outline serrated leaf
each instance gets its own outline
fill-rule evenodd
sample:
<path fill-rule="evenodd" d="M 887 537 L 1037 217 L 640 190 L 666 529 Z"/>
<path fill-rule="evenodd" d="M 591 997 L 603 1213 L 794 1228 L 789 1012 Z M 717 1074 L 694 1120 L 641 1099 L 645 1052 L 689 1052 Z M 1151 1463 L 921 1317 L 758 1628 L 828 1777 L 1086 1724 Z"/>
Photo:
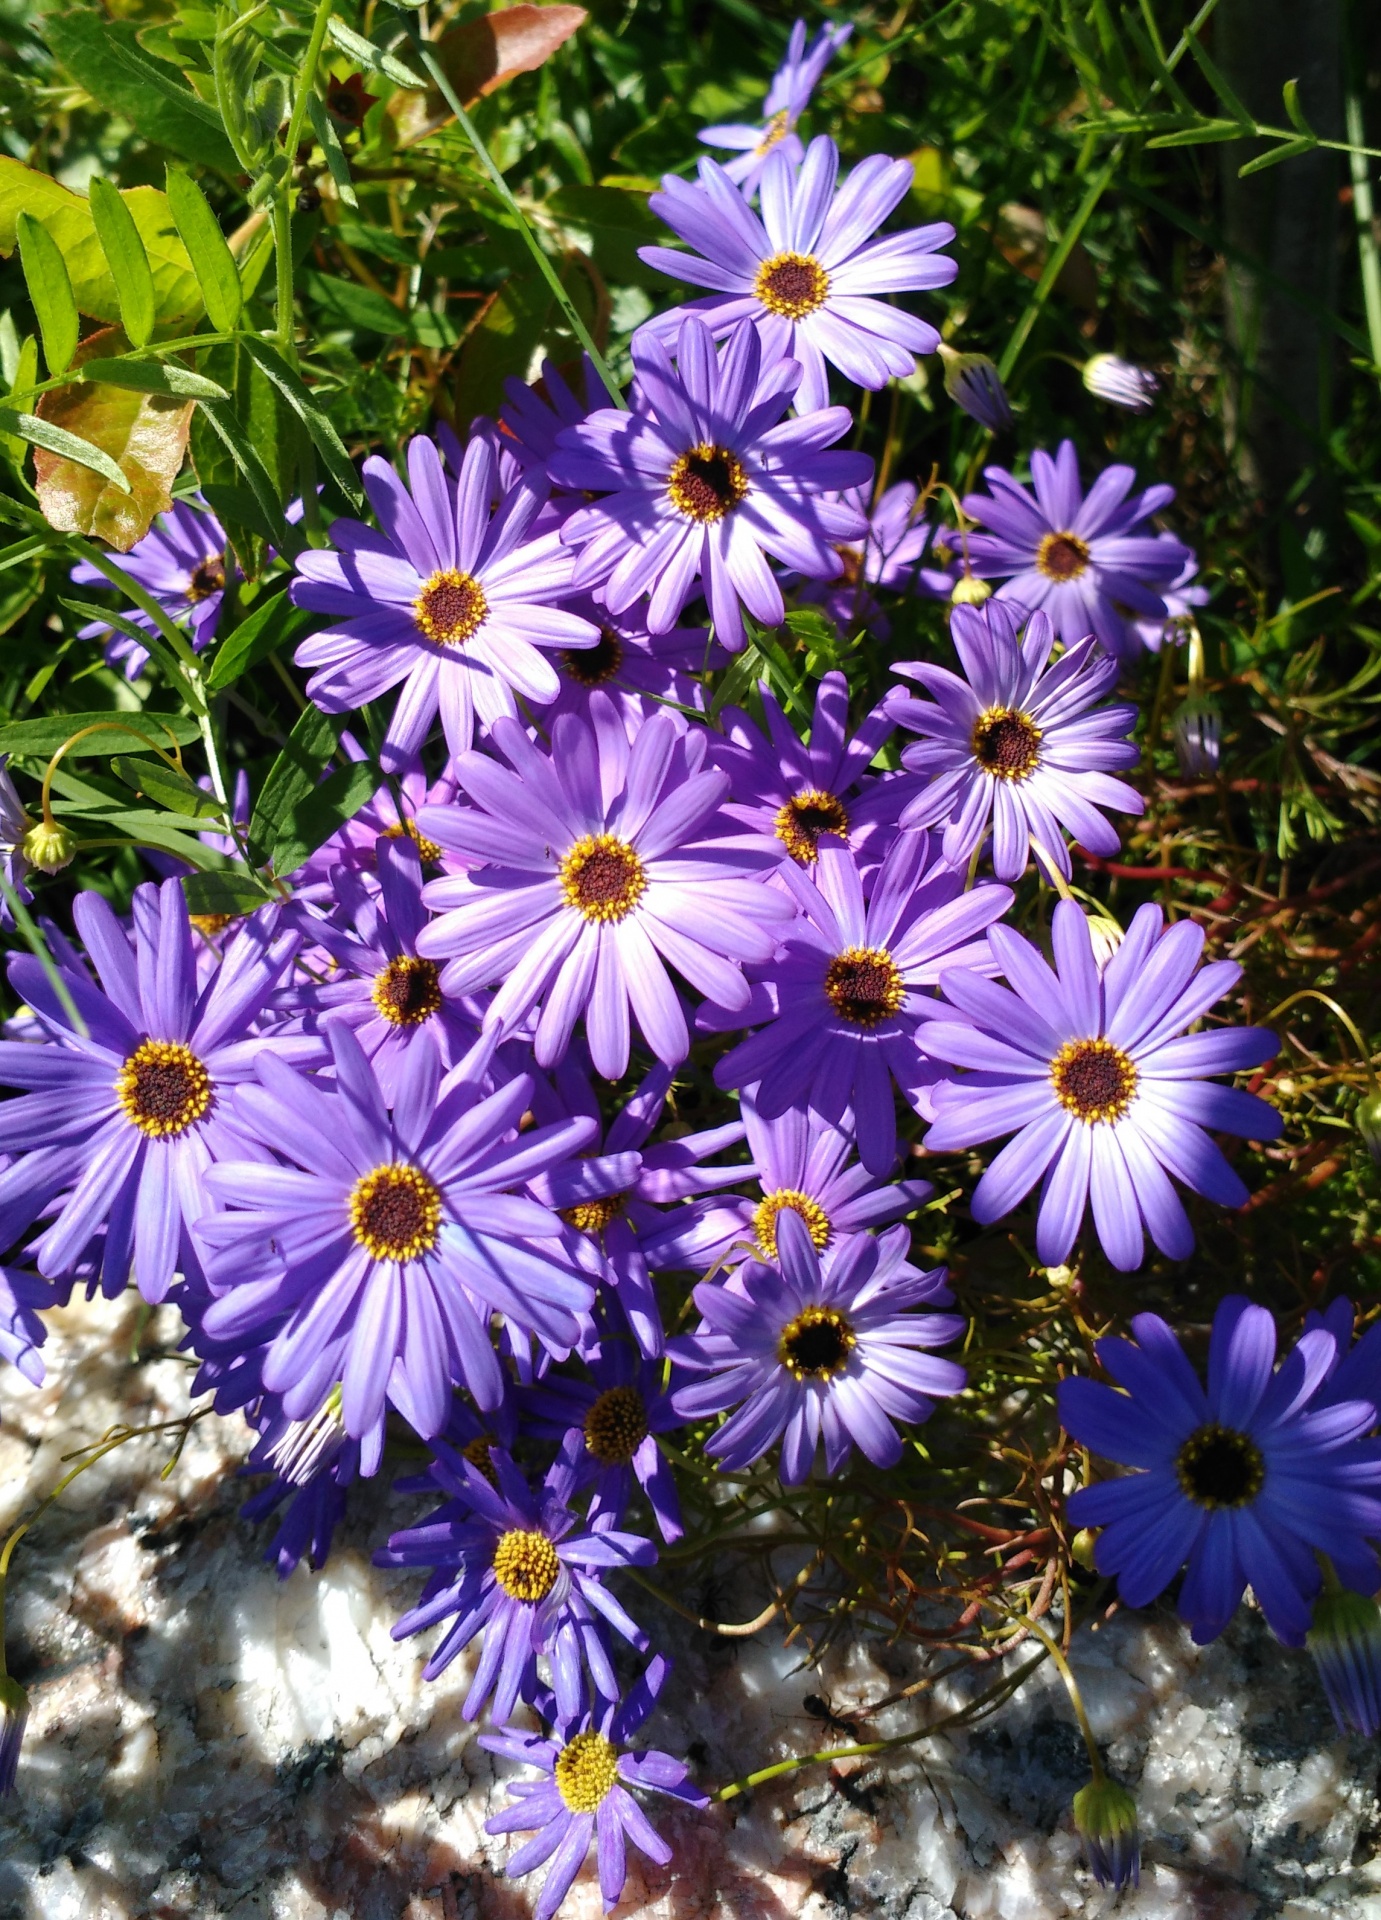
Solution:
<path fill-rule="evenodd" d="M 72 746 L 65 757 L 97 756 L 107 760 L 116 749 L 128 755 L 152 750 L 154 744 L 165 750 L 171 743 L 185 744 L 200 737 L 197 722 L 184 714 L 144 712 L 122 714 L 107 710 L 49 714 L 33 719 L 12 721 L 0 727 L 0 754 L 50 758 L 66 741 L 88 728 L 100 728 Z M 146 735 L 146 745 L 137 744 Z"/>
<path fill-rule="evenodd" d="M 288 740 L 272 766 L 260 792 L 251 819 L 248 836 L 252 859 L 261 864 L 267 861 L 292 812 L 318 784 L 326 764 L 338 750 L 336 730 L 326 715 L 313 705 L 301 714 Z"/>
<path fill-rule="evenodd" d="M 186 451 L 193 401 L 108 384 L 84 372 L 79 380 L 44 394 L 39 403 L 40 418 L 95 445 L 114 462 L 129 485 L 124 492 L 107 476 L 100 479 L 70 460 L 42 450 L 35 455 L 36 491 L 46 519 L 61 531 L 93 536 L 119 552 L 127 552 L 145 534 L 155 517 L 171 506 L 171 487 L 181 468 Z M 89 336 L 78 348 L 80 365 L 128 349 L 122 330 L 113 327 Z"/>
<path fill-rule="evenodd" d="M 207 680 L 208 691 L 216 692 L 231 684 L 260 660 L 298 639 L 311 627 L 314 617 L 310 612 L 291 605 L 286 590 L 274 595 L 255 608 L 247 617 L 218 647 Z"/>
<path fill-rule="evenodd" d="M 347 500 L 360 512 L 365 509 L 365 497 L 353 464 L 332 423 L 307 388 L 274 347 L 261 337 L 246 335 L 242 343 L 243 349 L 281 393 L 304 424 L 328 472 Z"/>
<path fill-rule="evenodd" d="M 125 201 L 111 183 L 97 176 L 90 181 L 88 202 L 95 229 L 114 281 L 123 329 L 135 348 L 143 348 L 151 337 L 157 318 L 155 288 L 147 254 L 133 217 Z"/>
<path fill-rule="evenodd" d="M 193 820 L 209 818 L 223 819 L 223 810 L 219 801 L 186 776 L 157 759 L 143 760 L 116 753 L 110 763 L 112 772 L 139 796 L 152 801 L 171 812 Z"/>
<path fill-rule="evenodd" d="M 0 428 L 10 436 L 62 461 L 70 463 L 98 476 L 118 492 L 131 493 L 130 482 L 116 462 L 103 450 L 83 435 L 72 432 L 43 417 L 0 408 Z"/>
<path fill-rule="evenodd" d="M 0 254 L 8 255 L 15 248 L 17 215 L 26 210 L 41 222 L 63 253 L 79 312 L 111 325 L 120 322 L 119 292 L 98 236 L 88 200 L 8 155 L 0 155 Z M 158 324 L 188 332 L 202 315 L 202 298 L 185 249 L 174 227 L 165 193 L 149 185 L 120 191 L 143 244 L 154 281 Z"/>
<path fill-rule="evenodd" d="M 244 304 L 239 272 L 229 246 L 210 207 L 197 185 L 181 170 L 170 167 L 165 171 L 168 205 L 198 280 L 208 316 L 218 331 L 230 333 L 237 329 Z"/>
<path fill-rule="evenodd" d="M 273 848 L 272 862 L 275 873 L 290 875 L 366 804 L 378 787 L 378 776 L 369 763 L 355 763 L 339 768 L 290 810 Z"/>
<path fill-rule="evenodd" d="M 25 211 L 17 219 L 17 236 L 24 277 L 38 323 L 50 376 L 60 376 L 70 366 L 79 338 L 80 322 L 71 282 L 60 248 L 40 222 Z"/>
<path fill-rule="evenodd" d="M 111 20 L 101 9 L 89 8 L 43 17 L 41 33 L 59 63 L 103 107 L 128 119 L 146 139 L 197 163 L 231 175 L 237 170 L 235 156 L 215 111 L 183 85 L 172 67 L 144 52 L 131 25 Z"/>
<path fill-rule="evenodd" d="M 266 904 L 272 896 L 247 876 L 233 870 L 221 870 L 184 876 L 182 884 L 190 913 L 199 916 L 215 916 L 226 915 L 237 918 L 255 911 Z"/>

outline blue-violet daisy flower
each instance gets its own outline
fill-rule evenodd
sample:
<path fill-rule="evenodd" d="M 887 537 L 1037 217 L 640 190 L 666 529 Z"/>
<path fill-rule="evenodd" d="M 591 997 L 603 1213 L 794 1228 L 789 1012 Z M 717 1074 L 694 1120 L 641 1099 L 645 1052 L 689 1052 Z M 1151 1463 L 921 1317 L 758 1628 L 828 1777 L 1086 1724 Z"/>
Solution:
<path fill-rule="evenodd" d="M 697 137 L 702 143 L 735 152 L 739 156 L 726 164 L 725 170 L 747 198 L 755 191 L 768 156 L 777 151 L 790 161 L 800 163 L 805 151 L 795 129 L 827 64 L 853 33 L 852 24 L 822 25 L 807 47 L 805 20 L 797 19 L 792 29 L 785 58 L 773 78 L 763 104 L 763 120 L 760 124 L 728 123 L 702 128 Z"/>
<path fill-rule="evenodd" d="M 216 634 L 229 566 L 226 532 L 199 495 L 194 501 L 178 500 L 154 522 L 148 533 L 118 560 L 121 567 L 150 595 L 172 622 L 186 627 L 192 646 L 200 652 Z M 82 639 L 108 638 L 104 656 L 110 665 L 123 664 L 127 680 L 137 680 L 149 660 L 149 652 L 131 637 L 96 620 L 78 630 Z M 103 572 L 84 560 L 73 567 L 70 577 L 74 585 L 109 589 L 111 584 Z M 157 631 L 151 616 L 137 606 L 122 609 L 124 619 L 152 634 Z"/>
<path fill-rule="evenodd" d="M 663 1366 L 640 1355 L 626 1340 L 605 1337 L 583 1358 L 590 1374 L 587 1380 L 552 1372 L 522 1393 L 521 1404 L 533 1434 L 569 1443 L 568 1455 L 575 1467 L 575 1488 L 593 1487 L 588 1513 L 591 1523 L 607 1513 L 616 1527 L 623 1521 L 636 1485 L 641 1487 L 664 1541 L 673 1542 L 683 1535 L 675 1476 L 657 1444 L 656 1434 L 674 1431 L 684 1424 L 662 1382 Z"/>
<path fill-rule="evenodd" d="M 846 500 L 867 518 L 867 529 L 861 544 L 844 543 L 839 548 L 844 570 L 841 578 L 834 583 L 804 582 L 795 596 L 800 604 L 819 604 L 842 631 L 851 631 L 863 624 L 874 638 L 887 639 L 892 629 L 874 589 L 906 595 L 918 585 L 918 568 L 933 540 L 933 530 L 918 507 L 918 488 L 905 480 L 890 487 L 871 505 L 867 488 L 845 489 Z"/>

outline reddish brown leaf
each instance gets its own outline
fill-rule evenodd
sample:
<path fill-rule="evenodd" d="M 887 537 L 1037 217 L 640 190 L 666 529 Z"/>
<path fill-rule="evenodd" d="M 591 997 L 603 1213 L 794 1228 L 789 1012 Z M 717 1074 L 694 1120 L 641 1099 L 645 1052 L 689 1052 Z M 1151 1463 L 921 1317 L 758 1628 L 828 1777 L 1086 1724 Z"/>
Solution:
<path fill-rule="evenodd" d="M 536 5 L 523 3 L 505 7 L 451 29 L 434 48 L 453 88 L 467 108 L 518 74 L 536 70 L 587 20 L 587 9 L 570 4 Z M 453 117 L 440 93 L 433 88 L 425 96 L 399 94 L 391 107 L 397 119 L 401 144 L 412 144 Z"/>
<path fill-rule="evenodd" d="M 60 530 L 92 536 L 120 552 L 127 552 L 147 531 L 154 517 L 171 506 L 171 487 L 184 461 L 194 403 L 98 383 L 68 383 L 41 396 L 37 408 L 39 416 L 97 445 L 117 463 L 130 482 L 131 494 L 125 495 L 90 470 L 41 449 L 35 449 L 36 486 L 41 509 L 49 523 Z M 79 344 L 74 364 L 129 350 L 129 344 L 120 328 L 105 328 Z"/>

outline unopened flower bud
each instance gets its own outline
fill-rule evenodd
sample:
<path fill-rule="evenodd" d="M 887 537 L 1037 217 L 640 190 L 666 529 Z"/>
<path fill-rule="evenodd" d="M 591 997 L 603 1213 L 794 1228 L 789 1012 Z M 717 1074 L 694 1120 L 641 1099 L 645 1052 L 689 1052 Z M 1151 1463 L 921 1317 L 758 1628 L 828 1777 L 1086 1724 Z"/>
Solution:
<path fill-rule="evenodd" d="M 261 1445 L 262 1464 L 271 1466 L 288 1484 L 305 1487 L 320 1470 L 332 1463 L 346 1440 L 342 1411 L 342 1388 L 338 1383 L 328 1394 L 316 1413 L 304 1420 L 292 1421 L 263 1437 L 268 1444 Z"/>
<path fill-rule="evenodd" d="M 1101 912 L 1096 912 L 1088 914 L 1088 929 L 1094 958 L 1101 974 L 1105 970 L 1124 938 L 1124 931 L 1120 924 L 1109 915 Z"/>
<path fill-rule="evenodd" d="M 987 582 L 965 573 L 955 584 L 951 592 L 951 604 L 980 606 L 992 595 L 993 589 Z"/>
<path fill-rule="evenodd" d="M 22 857 L 33 867 L 54 875 L 68 866 L 74 857 L 77 845 L 76 835 L 68 828 L 59 823 L 41 820 L 27 831 L 21 846 Z"/>
<path fill-rule="evenodd" d="M 1074 1824 L 1083 1842 L 1090 1871 L 1099 1884 L 1120 1891 L 1128 1884 L 1139 1885 L 1140 1848 L 1136 1804 L 1128 1790 L 1105 1778 L 1095 1778 L 1073 1797 Z"/>
<path fill-rule="evenodd" d="M 1077 1532 L 1070 1544 L 1071 1555 L 1075 1562 L 1087 1572 L 1096 1572 L 1096 1546 L 1098 1535 L 1095 1529 L 1084 1528 Z"/>
<path fill-rule="evenodd" d="M 1364 1097 L 1359 1103 L 1354 1113 L 1354 1123 L 1374 1162 L 1381 1167 L 1381 1093 L 1374 1092 Z"/>
<path fill-rule="evenodd" d="M 9 1676 L 0 1674 L 0 1799 L 14 1792 L 18 1761 L 29 1710 L 27 1691 Z"/>
<path fill-rule="evenodd" d="M 1112 404 L 1140 414 L 1149 411 L 1160 383 L 1152 373 L 1111 353 L 1101 353 L 1093 356 L 1084 364 L 1081 375 L 1087 391 Z"/>
<path fill-rule="evenodd" d="M 1221 733 L 1221 715 L 1210 702 L 1192 697 L 1178 708 L 1172 720 L 1172 735 L 1181 772 L 1186 777 L 1216 777 L 1220 761 Z"/>
<path fill-rule="evenodd" d="M 968 415 L 991 432 L 1000 433 L 1012 427 L 1011 408 L 997 368 L 987 356 L 961 352 L 942 342 L 938 349 L 944 366 L 944 384 L 947 395 Z"/>
<path fill-rule="evenodd" d="M 1312 1624 L 1306 1642 L 1341 1733 L 1355 1732 L 1372 1739 L 1381 1727 L 1381 1608 L 1368 1596 L 1337 1586 L 1322 1590 L 1315 1604 Z"/>

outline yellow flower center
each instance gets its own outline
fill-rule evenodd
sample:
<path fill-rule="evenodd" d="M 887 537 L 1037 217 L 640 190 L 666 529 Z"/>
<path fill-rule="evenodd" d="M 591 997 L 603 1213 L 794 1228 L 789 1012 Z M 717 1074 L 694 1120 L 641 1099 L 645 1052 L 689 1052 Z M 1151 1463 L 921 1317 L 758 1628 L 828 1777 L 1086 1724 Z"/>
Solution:
<path fill-rule="evenodd" d="M 644 868 L 632 845 L 608 833 L 582 837 L 563 857 L 559 871 L 560 886 L 567 903 L 592 922 L 618 922 L 625 918 L 639 902 L 648 884 Z"/>
<path fill-rule="evenodd" d="M 528 1605 L 536 1604 L 548 1595 L 557 1582 L 560 1570 L 560 1561 L 555 1547 L 547 1536 L 535 1530 L 512 1529 L 501 1535 L 495 1547 L 493 1568 L 497 1582 L 508 1596 Z"/>
<path fill-rule="evenodd" d="M 470 640 L 487 618 L 489 607 L 480 582 L 471 575 L 454 569 L 444 569 L 430 575 L 413 605 L 414 619 L 419 629 L 427 638 L 440 645 L 460 645 Z"/>
<path fill-rule="evenodd" d="M 691 520 L 704 524 L 716 523 L 742 502 L 749 490 L 748 478 L 742 463 L 733 452 L 707 442 L 699 444 L 680 456 L 673 466 L 667 484 L 669 497 L 676 509 Z"/>
<path fill-rule="evenodd" d="M 225 568 L 223 555 L 214 553 L 206 556 L 191 572 L 186 591 L 187 600 L 195 604 L 215 593 L 223 591 L 225 586 Z"/>
<path fill-rule="evenodd" d="M 826 833 L 847 836 L 850 819 L 843 803 L 836 795 L 821 789 L 807 789 L 794 796 L 781 807 L 775 817 L 775 832 L 796 864 L 807 866 L 817 862 L 819 837 Z"/>
<path fill-rule="evenodd" d="M 867 1029 L 875 1028 L 899 1011 L 905 996 L 903 976 L 887 949 L 849 947 L 830 961 L 825 980 L 825 993 L 837 1014 L 851 1024 Z"/>
<path fill-rule="evenodd" d="M 1086 571 L 1090 561 L 1090 548 L 1080 537 L 1068 531 L 1048 533 L 1041 541 L 1036 558 L 1036 568 L 1049 579 L 1060 582 L 1076 579 Z"/>
<path fill-rule="evenodd" d="M 578 1203 L 558 1210 L 560 1218 L 578 1231 L 592 1237 L 598 1237 L 612 1222 L 626 1211 L 628 1193 L 617 1193 Z"/>
<path fill-rule="evenodd" d="M 416 1259 L 436 1246 L 442 1219 L 442 1200 L 438 1188 L 423 1171 L 405 1163 L 385 1163 L 362 1176 L 356 1183 L 349 1200 L 349 1218 L 357 1242 L 377 1261 L 405 1262 Z"/>
<path fill-rule="evenodd" d="M 400 956 L 391 960 L 375 978 L 371 997 L 378 1012 L 391 1024 L 401 1027 L 412 1027 L 422 1024 L 440 1010 L 442 1003 L 438 968 L 432 961 L 416 956 Z"/>
<path fill-rule="evenodd" d="M 492 1435 L 482 1434 L 471 1440 L 462 1450 L 462 1455 L 493 1487 L 498 1488 L 498 1475 L 491 1458 L 491 1450 L 495 1443 Z"/>
<path fill-rule="evenodd" d="M 209 1112 L 214 1096 L 213 1082 L 203 1062 L 184 1043 L 144 1040 L 124 1062 L 114 1084 L 120 1105 L 129 1121 L 150 1139 L 164 1139 L 180 1135 Z"/>
<path fill-rule="evenodd" d="M 564 671 L 581 686 L 592 688 L 601 685 L 614 678 L 621 669 L 624 658 L 624 648 L 620 636 L 608 627 L 604 627 L 596 644 L 592 648 L 563 650 L 559 657 Z"/>
<path fill-rule="evenodd" d="M 990 708 L 980 715 L 974 726 L 971 741 L 973 753 L 982 768 L 998 779 L 1018 783 L 1028 778 L 1038 764 L 1042 732 L 1025 712 L 1008 708 Z"/>
<path fill-rule="evenodd" d="M 788 110 L 780 110 L 767 121 L 762 138 L 754 150 L 755 157 L 762 157 L 771 151 L 790 132 L 791 120 Z"/>
<path fill-rule="evenodd" d="M 1057 1097 L 1065 1109 L 1089 1125 L 1119 1120 L 1129 1109 L 1137 1090 L 1138 1072 L 1132 1057 L 1105 1039 L 1090 1039 L 1065 1042 L 1051 1061 L 1050 1075 Z"/>
<path fill-rule="evenodd" d="M 847 1318 L 836 1309 L 816 1306 L 806 1308 L 782 1330 L 778 1344 L 778 1360 L 798 1382 L 808 1379 L 827 1380 L 841 1371 L 856 1343 L 856 1336 Z"/>
<path fill-rule="evenodd" d="M 794 320 L 802 319 L 822 306 L 828 297 L 830 282 L 828 272 L 814 256 L 785 250 L 763 261 L 757 272 L 754 289 L 758 298 L 770 312 Z"/>
<path fill-rule="evenodd" d="M 1194 1431 L 1182 1445 L 1176 1457 L 1176 1474 L 1181 1489 L 1192 1502 L 1206 1509 L 1244 1507 L 1258 1497 L 1265 1479 L 1265 1461 L 1255 1441 L 1247 1433 L 1210 1423 Z"/>
<path fill-rule="evenodd" d="M 820 1203 L 801 1191 L 793 1189 L 780 1189 L 767 1194 L 754 1210 L 752 1221 L 755 1238 L 762 1256 L 768 1260 L 776 1260 L 778 1253 L 776 1225 L 778 1216 L 784 1209 L 796 1213 L 802 1220 L 816 1249 L 821 1251 L 828 1245 L 832 1230 L 828 1216 Z"/>
<path fill-rule="evenodd" d="M 592 1731 L 573 1736 L 556 1759 L 554 1773 L 557 1788 L 567 1808 L 574 1813 L 589 1814 L 596 1812 L 615 1784 L 617 1777 L 617 1751 L 603 1735 Z"/>
<path fill-rule="evenodd" d="M 604 1467 L 626 1466 L 648 1433 L 647 1411 L 641 1394 L 631 1386 L 612 1387 L 602 1393 L 590 1408 L 584 1423 L 585 1445 L 590 1454 Z"/>
<path fill-rule="evenodd" d="M 235 921 L 239 916 L 229 913 L 210 913 L 206 914 L 189 914 L 189 922 L 205 939 L 212 939 Z"/>
<path fill-rule="evenodd" d="M 442 854 L 442 846 L 420 833 L 413 821 L 396 823 L 386 828 L 378 837 L 389 840 L 408 839 L 416 845 L 422 864 L 434 864 L 440 861 Z"/>

